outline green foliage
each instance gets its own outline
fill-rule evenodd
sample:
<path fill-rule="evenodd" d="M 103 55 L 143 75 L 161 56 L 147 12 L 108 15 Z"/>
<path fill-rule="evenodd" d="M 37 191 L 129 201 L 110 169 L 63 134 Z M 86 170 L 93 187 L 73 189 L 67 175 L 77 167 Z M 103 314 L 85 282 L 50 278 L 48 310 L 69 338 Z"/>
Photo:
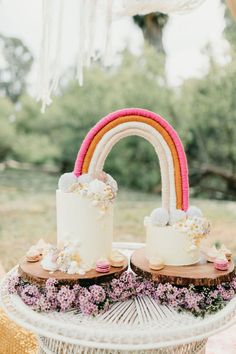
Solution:
<path fill-rule="evenodd" d="M 190 80 L 183 85 L 181 97 L 175 109 L 177 115 L 181 115 L 184 129 L 187 133 L 185 139 L 186 150 L 190 167 L 190 174 L 192 184 L 197 186 L 198 191 L 206 191 L 208 194 L 220 197 L 228 195 L 229 198 L 236 197 L 236 103 L 235 97 L 236 89 L 236 84 L 234 78 L 236 74 L 236 62 L 232 61 L 227 66 L 219 67 L 213 63 L 208 74 L 201 80 Z"/>
<path fill-rule="evenodd" d="M 232 15 L 229 10 L 230 9 L 226 9 L 225 14 L 225 20 L 226 24 L 225 33 L 226 38 L 229 42 L 231 46 L 235 49 L 236 47 L 236 23 Z"/>
<path fill-rule="evenodd" d="M 14 114 L 13 116 L 14 111 L 13 107 L 11 103 L 8 99 L 4 98 L 0 98 L 0 161 L 3 161 L 7 159 L 10 155 L 12 151 L 12 145 L 16 136 L 14 122 Z"/>
<path fill-rule="evenodd" d="M 189 163 L 190 181 L 192 194 L 224 198 L 236 199 L 236 102 L 235 98 L 236 86 L 234 78 L 236 74 L 236 61 L 232 60 L 225 67 L 218 67 L 212 59 L 209 72 L 204 78 L 188 80 L 177 90 L 170 89 L 166 82 L 163 57 L 156 56 L 154 48 L 146 47 L 144 55 L 137 57 L 125 52 L 121 65 L 108 71 L 95 65 L 91 70 L 85 73 L 85 84 L 81 89 L 76 82 L 71 81 L 63 87 L 59 96 L 55 98 L 53 103 L 46 111 L 44 115 L 40 113 L 40 108 L 33 98 L 22 96 L 16 110 L 6 98 L 0 100 L 0 157 L 2 161 L 11 158 L 21 162 L 44 165 L 51 164 L 57 167 L 61 172 L 72 170 L 78 149 L 90 128 L 101 118 L 110 112 L 127 107 L 143 107 L 158 113 L 170 122 L 178 132 L 184 144 Z M 158 160 L 152 146 L 142 138 L 134 137 L 129 137 L 119 142 L 111 151 L 105 165 L 105 170 L 113 175 L 121 186 L 145 191 L 160 192 L 161 186 L 160 170 L 158 164 Z"/>
<path fill-rule="evenodd" d="M 3 55 L 4 63 L 3 67 L 0 68 L 0 92 L 10 98 L 11 101 L 15 103 L 26 89 L 26 83 L 27 75 L 31 68 L 33 61 L 33 57 L 27 46 L 19 39 L 17 38 L 0 35 L 0 42 L 1 54 Z"/>

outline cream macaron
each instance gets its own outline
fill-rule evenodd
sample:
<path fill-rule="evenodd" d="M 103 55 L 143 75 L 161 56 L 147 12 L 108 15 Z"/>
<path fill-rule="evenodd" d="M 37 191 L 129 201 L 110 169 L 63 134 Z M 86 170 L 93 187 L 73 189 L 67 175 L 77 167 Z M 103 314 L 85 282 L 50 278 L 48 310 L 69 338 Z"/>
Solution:
<path fill-rule="evenodd" d="M 221 247 L 219 251 L 223 253 L 229 262 L 232 258 L 232 252 L 228 249 L 227 248 L 224 244 L 222 245 L 221 246 Z"/>
<path fill-rule="evenodd" d="M 163 269 L 165 265 L 163 259 L 162 259 L 159 257 L 151 257 L 149 260 L 149 268 L 153 270 L 158 270 L 156 271 Z"/>
<path fill-rule="evenodd" d="M 109 258 L 110 263 L 112 267 L 123 267 L 125 260 L 125 256 L 123 254 L 116 250 L 113 250 Z"/>
<path fill-rule="evenodd" d="M 26 255 L 26 260 L 31 263 L 40 261 L 42 259 L 42 255 L 41 255 L 40 251 L 32 247 L 31 250 L 30 248 Z"/>

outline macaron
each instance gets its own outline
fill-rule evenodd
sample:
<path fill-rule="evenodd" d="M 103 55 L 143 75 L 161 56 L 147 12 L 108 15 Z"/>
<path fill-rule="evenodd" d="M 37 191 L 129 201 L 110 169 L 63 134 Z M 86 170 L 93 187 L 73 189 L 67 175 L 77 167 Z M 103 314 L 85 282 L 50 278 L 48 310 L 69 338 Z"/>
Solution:
<path fill-rule="evenodd" d="M 118 267 L 116 268 L 123 267 L 125 259 L 124 255 L 118 251 L 117 250 L 113 250 L 109 258 L 110 264 L 113 267 Z"/>
<path fill-rule="evenodd" d="M 214 264 L 214 266 L 216 270 L 225 271 L 229 269 L 229 263 L 227 259 L 215 259 Z"/>
<path fill-rule="evenodd" d="M 101 259 L 96 262 L 96 268 L 95 268 L 97 272 L 102 273 L 106 273 L 110 271 L 110 262 L 108 260 L 104 259 Z"/>
<path fill-rule="evenodd" d="M 158 270 L 156 271 L 163 269 L 165 265 L 163 260 L 161 258 L 157 257 L 153 257 L 149 259 L 149 268 L 153 270 Z"/>
<path fill-rule="evenodd" d="M 219 251 L 224 253 L 225 256 L 228 260 L 229 262 L 232 258 L 232 252 L 228 249 L 227 248 L 224 244 L 223 244 L 220 249 Z"/>
<path fill-rule="evenodd" d="M 40 261 L 42 259 L 42 255 L 41 254 L 38 250 L 32 248 L 27 252 L 26 256 L 26 260 L 31 263 Z"/>

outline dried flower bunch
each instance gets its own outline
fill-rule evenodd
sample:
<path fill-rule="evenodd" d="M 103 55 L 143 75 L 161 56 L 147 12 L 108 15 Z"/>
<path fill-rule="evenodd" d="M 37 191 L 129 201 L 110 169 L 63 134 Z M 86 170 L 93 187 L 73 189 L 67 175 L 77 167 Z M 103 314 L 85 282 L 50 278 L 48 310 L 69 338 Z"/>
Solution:
<path fill-rule="evenodd" d="M 74 193 L 87 198 L 91 201 L 92 205 L 100 208 L 101 215 L 105 213 L 109 206 L 113 203 L 117 193 L 118 188 L 117 183 L 110 175 L 104 172 L 101 172 L 100 175 L 95 177 L 88 174 L 84 174 L 78 177 L 77 177 L 72 173 L 66 173 L 61 176 L 58 183 L 59 189 L 67 193 Z"/>
<path fill-rule="evenodd" d="M 80 256 L 80 243 L 76 242 L 68 241 L 60 248 L 49 244 L 47 248 L 44 251 L 41 263 L 43 269 L 47 270 L 53 274 L 53 272 L 59 270 L 66 273 L 71 274 L 75 274 L 77 273 L 81 275 L 85 274 L 90 268 L 90 266 L 83 263 Z"/>
<path fill-rule="evenodd" d="M 195 216 L 193 217 L 187 218 L 186 220 L 178 222 L 179 223 L 174 224 L 175 228 L 181 231 L 186 232 L 191 239 L 193 244 L 197 247 L 201 246 L 200 245 L 201 240 L 205 238 L 209 235 L 211 227 L 210 223 L 207 219 L 202 217 Z"/>

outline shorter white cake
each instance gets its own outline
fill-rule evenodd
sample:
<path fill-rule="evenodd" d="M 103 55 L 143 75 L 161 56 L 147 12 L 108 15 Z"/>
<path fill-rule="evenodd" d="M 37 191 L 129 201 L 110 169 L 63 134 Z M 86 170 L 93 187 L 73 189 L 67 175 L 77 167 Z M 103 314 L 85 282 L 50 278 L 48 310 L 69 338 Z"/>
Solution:
<path fill-rule="evenodd" d="M 113 204 L 111 204 L 107 207 L 106 212 L 101 214 L 101 211 L 99 207 L 94 206 L 90 199 L 83 197 L 76 193 L 70 193 L 57 190 L 56 194 L 57 198 L 57 236 L 58 244 L 65 243 L 70 241 L 79 243 L 80 255 L 82 261 L 88 268 L 92 268 L 98 259 L 103 258 L 108 258 L 111 253 L 113 236 Z"/>
<path fill-rule="evenodd" d="M 210 231 L 210 224 L 208 220 L 203 217 L 201 210 L 195 207 L 191 207 L 185 212 L 182 210 L 172 210 L 170 213 L 167 209 L 161 208 L 154 209 L 151 214 L 144 219 L 144 224 L 146 228 L 146 257 L 151 264 L 157 259 L 162 260 L 165 265 L 182 266 L 191 265 L 197 263 L 200 259 L 200 246 L 202 239 L 206 238 Z"/>
<path fill-rule="evenodd" d="M 177 266 L 188 265 L 193 264 L 199 261 L 200 256 L 200 252 L 198 247 L 193 247 L 190 239 L 187 233 L 175 229 L 171 226 L 167 226 L 159 227 L 161 226 L 152 225 L 147 219 L 146 228 L 146 256 L 148 260 L 153 259 L 160 257 L 164 261 L 165 265 L 170 265 Z"/>

